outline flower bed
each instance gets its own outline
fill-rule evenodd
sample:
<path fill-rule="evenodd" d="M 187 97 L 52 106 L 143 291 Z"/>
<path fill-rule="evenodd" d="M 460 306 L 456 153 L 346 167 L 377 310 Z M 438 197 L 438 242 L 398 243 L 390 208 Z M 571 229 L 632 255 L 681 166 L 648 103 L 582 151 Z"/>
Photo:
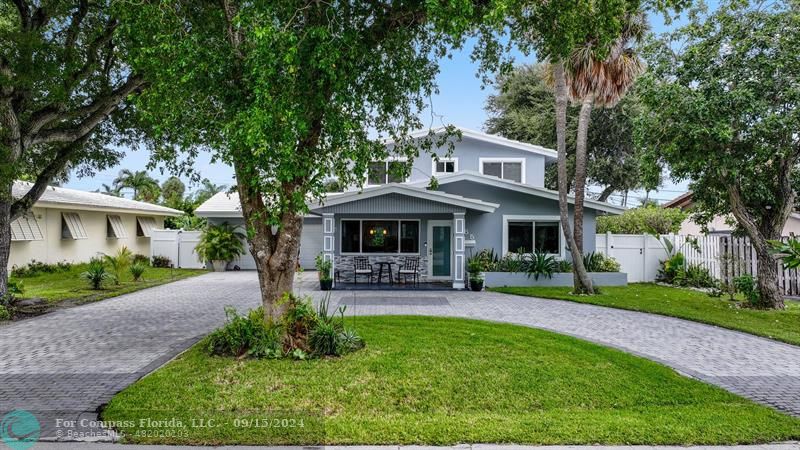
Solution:
<path fill-rule="evenodd" d="M 525 273 L 503 272 L 485 272 L 485 286 L 490 287 L 513 286 L 546 286 L 550 287 L 563 286 L 573 286 L 573 273 L 553 273 L 551 277 L 538 277 L 538 279 Z M 619 272 L 589 272 L 593 283 L 598 286 L 627 286 L 627 274 Z"/>

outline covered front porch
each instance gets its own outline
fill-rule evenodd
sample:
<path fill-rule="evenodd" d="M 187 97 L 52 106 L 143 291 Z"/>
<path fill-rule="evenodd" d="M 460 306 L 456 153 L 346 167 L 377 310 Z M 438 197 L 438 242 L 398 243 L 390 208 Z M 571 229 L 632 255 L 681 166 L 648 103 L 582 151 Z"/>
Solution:
<path fill-rule="evenodd" d="M 372 290 L 383 289 L 422 290 L 464 289 L 466 279 L 466 249 L 469 243 L 466 216 L 468 210 L 483 213 L 493 212 L 497 205 L 459 196 L 405 185 L 390 184 L 356 192 L 346 193 L 328 198 L 324 204 L 312 209 L 312 213 L 322 217 L 323 246 L 322 257 L 332 262 L 331 276 L 334 282 L 334 289 Z"/>

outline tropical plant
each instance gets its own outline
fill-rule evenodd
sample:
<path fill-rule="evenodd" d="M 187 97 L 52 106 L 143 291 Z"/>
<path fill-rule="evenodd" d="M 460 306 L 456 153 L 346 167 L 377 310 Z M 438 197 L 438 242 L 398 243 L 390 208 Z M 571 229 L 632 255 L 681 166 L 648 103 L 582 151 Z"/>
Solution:
<path fill-rule="evenodd" d="M 194 200 L 196 204 L 200 204 L 212 197 L 216 194 L 225 190 L 227 186 L 222 184 L 218 185 L 213 183 L 207 178 L 201 181 L 201 186 L 194 194 Z"/>
<path fill-rule="evenodd" d="M 162 182 L 160 189 L 162 198 L 162 202 L 165 206 L 176 209 L 183 209 L 185 201 L 184 196 L 186 189 L 185 185 L 177 176 L 173 176 Z"/>
<path fill-rule="evenodd" d="M 322 252 L 315 257 L 315 267 L 318 273 L 319 280 L 324 281 L 330 281 L 331 277 L 332 261 L 328 259 L 325 259 Z"/>
<path fill-rule="evenodd" d="M 111 186 L 104 183 L 101 185 L 101 189 L 96 190 L 96 192 L 115 197 L 121 197 L 122 195 L 120 188 Z"/>
<path fill-rule="evenodd" d="M 119 284 L 123 273 L 128 269 L 132 261 L 133 255 L 132 251 L 126 246 L 122 246 L 114 256 L 108 255 L 103 255 L 103 261 L 110 267 L 112 272 L 113 272 L 115 284 Z"/>
<path fill-rule="evenodd" d="M 93 290 L 100 290 L 105 283 L 116 281 L 115 276 L 107 271 L 103 260 L 95 258 L 92 258 L 88 265 L 87 270 L 81 273 L 80 277 L 88 282 Z"/>
<path fill-rule="evenodd" d="M 557 265 L 555 257 L 551 255 L 541 252 L 533 252 L 535 253 L 525 255 L 523 259 L 523 264 L 524 270 L 528 277 L 533 276 L 536 281 L 541 276 L 548 278 L 552 278 L 552 274 L 556 271 Z"/>
<path fill-rule="evenodd" d="M 123 55 L 128 44 L 119 32 L 119 23 L 109 2 L 51 2 L 20 0 L 0 2 L 0 119 L 0 251 L 0 297 L 6 294 L 11 240 L 10 235 L 13 221 L 27 213 L 51 184 L 64 179 L 67 174 L 86 175 L 115 166 L 124 154 L 112 145 L 120 136 L 120 127 L 104 125 L 120 104 L 128 101 L 144 86 L 144 79 L 139 72 L 130 69 Z M 12 196 L 12 184 L 23 177 L 30 182 L 23 196 Z"/>
<path fill-rule="evenodd" d="M 738 292 L 743 294 L 748 304 L 753 307 L 757 307 L 761 305 L 759 291 L 755 281 L 751 275 L 744 275 L 734 278 L 734 284 Z"/>
<path fill-rule="evenodd" d="M 281 340 L 280 326 L 265 321 L 263 313 L 260 308 L 252 310 L 245 316 L 239 315 L 235 308 L 231 306 L 225 307 L 226 323 L 223 327 L 212 332 L 205 341 L 206 350 L 213 355 L 241 357 L 278 358 L 283 355 Z"/>
<path fill-rule="evenodd" d="M 160 193 L 160 187 L 157 181 L 145 171 L 132 171 L 128 169 L 122 169 L 114 180 L 113 183 L 116 189 L 130 188 L 133 192 L 133 198 L 136 200 L 141 200 L 153 202 L 158 200 Z"/>
<path fill-rule="evenodd" d="M 796 32 L 800 13 L 796 2 L 780 0 L 765 5 L 760 2 L 726 0 L 710 11 L 698 6 L 690 11 L 688 23 L 648 46 L 648 72 L 637 85 L 637 92 L 648 112 L 642 116 L 636 133 L 652 161 L 668 164 L 671 177 L 677 180 L 689 180 L 694 205 L 693 220 L 702 225 L 720 216 L 733 216 L 741 232 L 749 237 L 757 258 L 757 286 L 764 307 L 784 309 L 783 295 L 778 288 L 778 269 L 768 241 L 780 238 L 787 219 L 797 204 L 796 184 L 800 147 L 797 143 L 800 126 L 800 97 L 796 83 L 786 81 L 800 79 L 800 59 L 796 56 L 800 43 L 800 33 Z"/>
<path fill-rule="evenodd" d="M 139 281 L 146 270 L 147 266 L 141 263 L 135 263 L 131 265 L 129 270 L 131 274 L 134 281 Z"/>
<path fill-rule="evenodd" d="M 202 233 L 199 241 L 194 250 L 202 261 L 208 262 L 213 261 L 231 261 L 244 253 L 243 234 L 226 222 L 219 225 L 209 225 Z"/>
<path fill-rule="evenodd" d="M 8 282 L 8 288 L 7 292 L 12 295 L 16 296 L 24 294 L 24 290 L 25 290 L 23 282 L 20 280 L 10 278 Z"/>
<path fill-rule="evenodd" d="M 556 267 L 555 272 L 562 273 L 570 273 L 573 271 L 573 267 L 571 262 L 567 260 L 558 260 L 556 263 Z"/>
<path fill-rule="evenodd" d="M 169 257 L 161 255 L 153 255 L 151 262 L 152 267 L 157 268 L 170 268 L 172 265 L 171 259 Z"/>
<path fill-rule="evenodd" d="M 618 272 L 622 269 L 620 263 L 614 258 L 598 252 L 589 252 L 583 256 L 584 265 L 588 272 Z"/>
<path fill-rule="evenodd" d="M 782 261 L 784 269 L 796 269 L 800 267 L 800 240 L 793 237 L 785 241 L 779 240 L 772 240 L 768 241 L 773 254 Z"/>
<path fill-rule="evenodd" d="M 196 230 L 201 230 L 208 226 L 208 222 L 206 218 L 193 215 L 194 214 L 183 214 L 176 217 L 169 217 L 165 219 L 164 225 L 167 229 Z"/>

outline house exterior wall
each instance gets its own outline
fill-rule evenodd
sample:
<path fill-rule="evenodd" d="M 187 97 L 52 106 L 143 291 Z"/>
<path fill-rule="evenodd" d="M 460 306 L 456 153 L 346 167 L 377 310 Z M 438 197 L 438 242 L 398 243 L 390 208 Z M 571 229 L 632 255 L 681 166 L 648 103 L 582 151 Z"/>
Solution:
<path fill-rule="evenodd" d="M 12 241 L 9 266 L 28 264 L 32 260 L 53 263 L 61 261 L 76 262 L 85 262 L 101 253 L 111 254 L 126 245 L 134 254 L 138 253 L 148 255 L 150 250 L 150 238 L 136 236 L 136 217 L 154 217 L 157 228 L 163 228 L 164 217 L 150 215 L 146 212 L 136 213 L 125 213 L 98 211 L 33 207 L 32 213 L 36 218 L 42 231 L 44 239 L 39 241 Z M 80 217 L 87 234 L 87 239 L 74 240 L 61 238 L 61 222 L 62 212 L 78 213 Z M 127 234 L 127 238 L 107 238 L 107 218 L 108 214 L 119 215 Z"/>
<path fill-rule="evenodd" d="M 471 198 L 479 198 L 485 201 L 501 204 L 496 211 L 490 214 L 480 214 L 469 210 L 466 215 L 467 239 L 474 235 L 475 245 L 472 252 L 493 248 L 496 254 L 501 254 L 503 246 L 503 215 L 546 216 L 559 217 L 559 205 L 557 200 L 552 200 L 481 184 L 465 181 L 441 185 L 438 190 Z M 584 252 L 591 252 L 595 250 L 595 235 L 596 211 L 592 209 L 584 209 Z M 565 248 L 563 253 L 567 259 L 571 259 L 569 251 Z M 570 219 L 572 216 L 572 208 L 570 208 Z M 565 244 L 562 235 L 562 244 Z"/>
<path fill-rule="evenodd" d="M 453 154 L 447 157 L 448 145 L 431 150 L 442 159 L 458 158 L 458 171 L 469 171 L 480 172 L 480 158 L 525 158 L 525 183 L 537 187 L 544 187 L 545 163 L 545 157 L 528 151 L 508 147 L 497 144 L 465 137 L 461 140 L 451 139 L 454 145 Z M 414 159 L 409 177 L 409 182 L 421 182 L 429 180 L 433 174 L 432 153 L 422 152 Z"/>

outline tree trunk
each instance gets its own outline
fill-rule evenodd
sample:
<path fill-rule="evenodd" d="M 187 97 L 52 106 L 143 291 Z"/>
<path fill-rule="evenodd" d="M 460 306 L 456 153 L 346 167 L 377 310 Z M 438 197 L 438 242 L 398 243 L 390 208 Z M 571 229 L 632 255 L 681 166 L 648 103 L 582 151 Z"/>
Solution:
<path fill-rule="evenodd" d="M 568 244 L 572 254 L 573 264 L 574 294 L 594 294 L 592 283 L 583 263 L 582 253 L 578 247 L 572 233 L 568 210 L 568 185 L 567 174 L 566 131 L 567 89 L 563 61 L 559 61 L 553 65 L 555 84 L 555 103 L 558 161 L 558 182 L 560 219 L 564 237 Z"/>
<path fill-rule="evenodd" d="M 601 202 L 606 202 L 611 195 L 615 192 L 615 187 L 612 185 L 610 185 L 604 188 L 604 189 L 600 194 L 597 200 Z"/>
<path fill-rule="evenodd" d="M 778 264 L 771 253 L 769 252 L 766 240 L 756 245 L 754 240 L 751 237 L 751 243 L 753 243 L 757 256 L 757 284 L 761 306 L 773 309 L 784 309 L 785 305 L 783 297 L 778 288 Z"/>
<path fill-rule="evenodd" d="M 575 183 L 574 187 L 575 191 L 574 206 L 574 236 L 576 243 L 581 255 L 583 255 L 583 224 L 584 208 L 585 190 L 587 174 L 587 150 L 588 132 L 593 104 L 593 97 L 590 95 L 583 99 L 579 115 L 576 143 L 575 168 Z"/>
<path fill-rule="evenodd" d="M 11 205 L 13 200 L 11 197 L 11 184 L 4 181 L 5 186 L 0 187 L 3 191 L 0 194 L 0 299 L 6 295 L 8 287 L 8 266 L 10 257 L 11 235 L 10 229 L 11 221 Z"/>

